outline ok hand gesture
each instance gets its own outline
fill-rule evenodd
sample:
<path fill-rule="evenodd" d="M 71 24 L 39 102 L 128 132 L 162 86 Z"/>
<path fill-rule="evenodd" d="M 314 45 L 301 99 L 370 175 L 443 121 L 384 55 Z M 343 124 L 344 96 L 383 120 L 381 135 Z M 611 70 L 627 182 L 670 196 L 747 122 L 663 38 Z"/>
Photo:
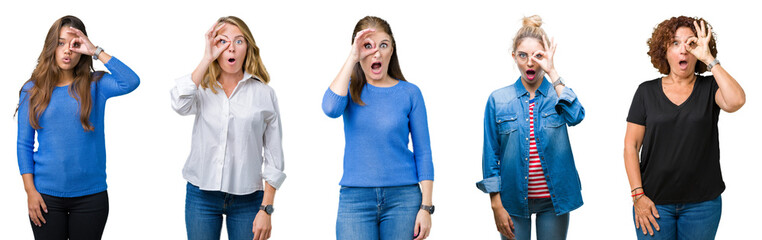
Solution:
<path fill-rule="evenodd" d="M 705 22 L 703 20 L 700 24 L 694 21 L 694 26 L 697 32 L 697 37 L 691 37 L 684 43 L 687 50 L 699 60 L 706 64 L 708 64 L 715 60 L 711 53 L 709 47 L 709 43 L 712 37 L 712 29 L 710 25 L 707 29 Z"/>
<path fill-rule="evenodd" d="M 222 52 L 231 44 L 229 40 L 225 36 L 217 35 L 217 32 L 227 23 L 220 23 L 222 24 L 215 23 L 209 30 L 205 35 L 206 43 L 204 55 L 204 61 L 212 62 L 217 59 Z M 220 42 L 225 39 L 224 43 Z"/>
<path fill-rule="evenodd" d="M 539 50 L 532 53 L 531 60 L 539 64 L 543 71 L 550 75 L 555 72 L 554 64 L 553 59 L 556 49 L 557 45 L 552 38 L 550 43 L 544 35 L 543 40 L 544 50 Z"/>
<path fill-rule="evenodd" d="M 72 39 L 69 43 L 69 49 L 73 52 L 91 56 L 94 55 L 96 48 L 89 39 L 83 32 L 78 29 L 70 26 L 66 33 L 76 35 L 76 37 Z"/>
<path fill-rule="evenodd" d="M 367 37 L 372 33 L 376 31 L 376 30 L 372 28 L 368 28 L 360 31 L 356 33 L 355 39 L 353 43 L 350 55 L 350 59 L 355 63 L 368 56 L 375 53 L 378 49 L 374 41 Z"/>

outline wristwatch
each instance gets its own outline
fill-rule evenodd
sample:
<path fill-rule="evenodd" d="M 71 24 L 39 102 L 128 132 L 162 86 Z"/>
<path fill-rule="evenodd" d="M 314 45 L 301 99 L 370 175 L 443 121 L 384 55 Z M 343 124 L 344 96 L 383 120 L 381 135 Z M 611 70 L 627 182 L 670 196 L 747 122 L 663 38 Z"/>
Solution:
<path fill-rule="evenodd" d="M 559 77 L 558 80 L 557 79 L 554 83 L 553 81 L 553 85 L 554 89 L 557 85 L 561 85 L 566 86 L 565 83 L 565 82 L 562 77 Z"/>
<path fill-rule="evenodd" d="M 423 204 L 420 206 L 420 210 L 421 209 L 425 210 L 430 213 L 428 214 L 433 214 L 435 210 L 435 206 L 433 205 L 423 205 Z"/>
<path fill-rule="evenodd" d="M 711 70 L 715 65 L 720 64 L 720 61 L 719 60 L 715 58 L 712 62 L 707 65 L 707 70 L 711 72 Z"/>
<path fill-rule="evenodd" d="M 96 46 L 96 50 L 94 51 L 94 55 L 92 56 L 93 60 L 98 60 L 98 56 L 103 50 L 104 49 L 98 46 Z"/>
<path fill-rule="evenodd" d="M 270 215 L 274 212 L 274 208 L 273 205 L 261 205 L 259 209 L 260 210 L 264 210 L 266 214 Z"/>

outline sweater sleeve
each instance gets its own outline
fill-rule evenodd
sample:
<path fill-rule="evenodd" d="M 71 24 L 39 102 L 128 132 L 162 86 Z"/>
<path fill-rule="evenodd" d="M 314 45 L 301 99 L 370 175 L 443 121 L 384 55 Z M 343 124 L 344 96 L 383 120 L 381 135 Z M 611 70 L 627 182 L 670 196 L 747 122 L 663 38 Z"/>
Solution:
<path fill-rule="evenodd" d="M 329 88 L 328 88 L 325 93 L 323 98 L 322 105 L 323 110 L 326 115 L 332 118 L 337 118 L 343 114 L 348 104 L 349 99 L 349 95 L 345 96 L 341 96 L 335 93 Z"/>
<path fill-rule="evenodd" d="M 197 94 L 198 88 L 192 80 L 191 75 L 187 75 L 180 78 L 176 79 L 176 85 L 170 90 L 172 108 L 179 114 L 185 116 L 185 115 L 196 114 L 198 111 L 198 107 L 196 103 L 197 99 Z"/>
<path fill-rule="evenodd" d="M 263 177 L 265 181 L 278 190 L 286 178 L 286 174 L 283 172 L 284 168 L 284 161 L 282 145 L 282 133 L 279 108 L 277 98 L 273 90 L 270 94 L 272 106 L 274 110 L 273 114 L 266 116 L 265 121 L 266 126 L 263 136 L 264 161 L 263 164 Z"/>
<path fill-rule="evenodd" d="M 431 151 L 426 109 L 422 94 L 418 88 L 414 86 L 412 93 L 412 107 L 409 116 L 409 125 L 413 148 L 414 157 L 416 165 L 418 177 L 418 181 L 430 180 L 434 180 L 434 170 Z"/>
<path fill-rule="evenodd" d="M 112 57 L 105 65 L 107 69 L 111 72 L 104 75 L 97 83 L 99 94 L 103 95 L 106 99 L 117 96 L 123 95 L 132 92 L 139 86 L 140 82 L 138 75 L 127 66 L 115 57 Z"/>
<path fill-rule="evenodd" d="M 32 88 L 33 84 L 31 81 L 24 85 L 20 94 L 19 105 L 17 115 L 18 124 L 17 147 L 17 154 L 19 169 L 21 174 L 34 173 L 35 165 L 33 157 L 34 153 L 34 145 L 36 130 L 31 125 L 29 119 L 29 100 L 28 91 Z"/>

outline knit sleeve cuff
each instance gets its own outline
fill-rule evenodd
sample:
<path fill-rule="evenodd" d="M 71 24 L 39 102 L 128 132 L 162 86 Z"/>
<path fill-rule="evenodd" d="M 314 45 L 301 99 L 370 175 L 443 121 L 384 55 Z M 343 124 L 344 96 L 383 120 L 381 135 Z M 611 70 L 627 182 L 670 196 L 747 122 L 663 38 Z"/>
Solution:
<path fill-rule="evenodd" d="M 500 192 L 501 178 L 500 176 L 495 176 L 493 177 L 487 178 L 480 181 L 475 184 L 477 188 L 485 193 Z"/>

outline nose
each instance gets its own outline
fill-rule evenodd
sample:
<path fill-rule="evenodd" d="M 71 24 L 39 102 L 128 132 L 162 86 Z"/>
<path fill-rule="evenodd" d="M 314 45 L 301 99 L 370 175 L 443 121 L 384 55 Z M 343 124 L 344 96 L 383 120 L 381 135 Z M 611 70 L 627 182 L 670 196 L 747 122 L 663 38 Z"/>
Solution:
<path fill-rule="evenodd" d="M 376 58 L 380 58 L 381 56 L 381 54 L 379 50 L 377 49 L 376 49 L 373 55 L 375 59 Z"/>
<path fill-rule="evenodd" d="M 534 66 L 534 62 L 532 58 L 529 58 L 527 62 L 527 67 L 532 68 Z"/>
<path fill-rule="evenodd" d="M 688 53 L 687 48 L 687 44 L 680 44 L 679 53 L 682 54 L 686 54 Z"/>
<path fill-rule="evenodd" d="M 228 45 L 227 50 L 227 51 L 232 52 L 230 53 L 235 52 L 234 44 L 232 42 Z"/>

